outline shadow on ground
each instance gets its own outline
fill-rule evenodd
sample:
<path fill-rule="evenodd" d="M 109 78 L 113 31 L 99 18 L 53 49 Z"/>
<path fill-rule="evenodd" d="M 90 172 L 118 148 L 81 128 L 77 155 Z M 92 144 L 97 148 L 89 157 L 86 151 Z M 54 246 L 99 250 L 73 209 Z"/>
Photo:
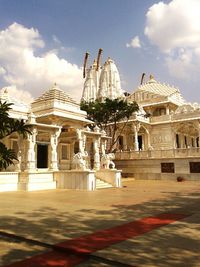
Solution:
<path fill-rule="evenodd" d="M 31 239 L 50 244 L 55 244 L 63 241 L 69 239 L 92 233 L 101 229 L 106 229 L 145 217 L 155 215 L 162 213 L 178 213 L 189 214 L 192 215 L 182 220 L 170 225 L 156 229 L 144 235 L 117 244 L 97 252 L 96 255 L 105 258 L 138 266 L 157 266 L 161 267 L 170 266 L 178 266 L 182 267 L 187 266 L 194 267 L 200 266 L 200 258 L 199 254 L 200 248 L 200 213 L 199 209 L 200 205 L 199 191 L 183 192 L 162 191 L 160 197 L 153 200 L 151 195 L 148 199 L 136 204 L 125 204 L 131 202 L 132 194 L 131 187 L 121 189 L 123 196 L 117 191 L 112 190 L 106 191 L 106 194 L 115 194 L 115 204 L 111 204 L 106 202 L 104 194 L 105 190 L 94 194 L 74 192 L 73 198 L 69 199 L 62 198 L 62 202 L 57 202 L 51 205 L 54 201 L 46 203 L 45 198 L 39 208 L 33 207 L 27 208 L 30 200 L 30 195 L 26 194 L 23 200 L 26 204 L 26 208 L 12 208 L 12 215 L 1 216 L 0 225 L 1 231 L 11 233 Z M 0 265 L 3 266 L 19 260 L 48 250 L 48 248 L 29 243 L 2 237 L 0 244 L 4 248 L 0 250 L 2 255 Z M 80 265 L 83 266 L 112 266 L 108 264 L 104 265 L 91 260 Z M 95 203 L 95 195 L 101 203 L 93 206 L 93 200 Z M 77 199 L 84 197 L 83 200 L 79 199 L 79 205 Z M 33 194 L 32 197 L 37 197 L 37 194 Z"/>

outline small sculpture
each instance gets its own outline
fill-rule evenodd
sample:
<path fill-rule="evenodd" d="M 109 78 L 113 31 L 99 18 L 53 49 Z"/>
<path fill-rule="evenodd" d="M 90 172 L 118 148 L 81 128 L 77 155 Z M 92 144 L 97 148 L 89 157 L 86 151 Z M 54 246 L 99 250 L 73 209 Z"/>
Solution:
<path fill-rule="evenodd" d="M 110 169 L 114 169 L 115 167 L 115 163 L 112 161 L 115 157 L 114 153 L 108 153 L 110 154 L 106 154 L 102 155 L 101 162 L 101 168 Z"/>
<path fill-rule="evenodd" d="M 76 153 L 73 157 L 73 161 L 72 162 L 74 169 L 85 170 L 86 168 L 86 157 L 88 156 L 86 151 L 84 152 L 80 152 Z"/>

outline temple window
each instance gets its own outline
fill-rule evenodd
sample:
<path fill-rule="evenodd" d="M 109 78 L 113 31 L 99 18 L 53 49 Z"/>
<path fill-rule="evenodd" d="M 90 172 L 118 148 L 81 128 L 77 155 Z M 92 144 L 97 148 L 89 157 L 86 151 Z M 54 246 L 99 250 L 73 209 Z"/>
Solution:
<path fill-rule="evenodd" d="M 156 108 L 153 113 L 153 116 L 161 116 L 166 114 L 166 109 L 164 108 Z"/>
<path fill-rule="evenodd" d="M 62 145 L 61 148 L 61 156 L 62 160 L 68 160 L 69 158 L 69 156 L 68 145 L 64 144 L 66 145 Z"/>

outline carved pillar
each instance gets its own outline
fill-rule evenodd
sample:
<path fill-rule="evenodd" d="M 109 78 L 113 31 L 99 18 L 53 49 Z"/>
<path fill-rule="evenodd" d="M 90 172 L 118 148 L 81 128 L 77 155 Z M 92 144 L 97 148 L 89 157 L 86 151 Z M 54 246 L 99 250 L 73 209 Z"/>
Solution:
<path fill-rule="evenodd" d="M 100 168 L 100 155 L 99 151 L 100 143 L 100 138 L 99 138 L 95 140 L 94 143 L 94 169 L 99 170 Z"/>
<path fill-rule="evenodd" d="M 23 139 L 21 135 L 18 135 L 18 151 L 17 155 L 18 161 L 16 165 L 16 169 L 17 171 L 21 171 L 22 167 L 21 164 L 22 166 L 22 156 L 23 154 L 22 149 L 22 145 Z"/>
<path fill-rule="evenodd" d="M 79 152 L 84 153 L 85 143 L 85 138 L 82 137 L 84 137 L 82 133 L 82 130 L 81 129 L 77 129 L 76 132 L 77 132 L 77 136 L 79 144 Z"/>
<path fill-rule="evenodd" d="M 147 148 L 145 149 L 151 149 L 151 143 L 150 134 L 150 130 L 151 128 L 150 127 L 146 128 L 145 126 L 145 130 L 147 134 Z"/>
<path fill-rule="evenodd" d="M 176 134 L 178 134 L 179 142 L 179 148 L 182 148 L 183 146 L 182 134 L 178 133 Z"/>
<path fill-rule="evenodd" d="M 200 147 L 200 121 L 198 120 L 194 122 L 194 127 L 196 128 L 197 132 L 197 137 L 195 139 L 194 144 L 196 147 Z"/>
<path fill-rule="evenodd" d="M 138 136 L 138 128 L 135 124 L 134 127 L 134 131 L 135 135 L 134 136 L 134 143 L 135 151 L 138 151 L 139 149 Z"/>
<path fill-rule="evenodd" d="M 170 114 L 169 105 L 167 105 L 166 108 L 166 115 L 169 115 Z"/>
<path fill-rule="evenodd" d="M 106 153 L 107 140 L 106 139 L 102 139 L 101 142 L 101 149 L 102 155 L 105 155 Z"/>
<path fill-rule="evenodd" d="M 56 170 L 54 171 L 58 170 L 58 156 L 57 151 L 58 143 L 58 139 L 60 135 L 61 131 L 61 129 L 58 130 L 56 130 L 52 135 L 51 133 L 50 142 L 51 148 L 50 169 L 52 170 Z"/>
<path fill-rule="evenodd" d="M 36 165 L 35 148 L 37 132 L 37 129 L 33 129 L 32 132 L 32 134 L 33 135 L 29 134 L 27 139 L 28 145 L 27 157 L 26 164 L 26 169 L 30 171 L 31 171 L 36 169 Z"/>

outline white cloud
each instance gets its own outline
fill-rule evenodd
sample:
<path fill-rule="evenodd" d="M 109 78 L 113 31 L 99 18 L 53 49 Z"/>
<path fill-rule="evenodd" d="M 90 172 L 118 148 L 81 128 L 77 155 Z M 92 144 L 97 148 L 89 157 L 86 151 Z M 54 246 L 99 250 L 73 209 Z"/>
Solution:
<path fill-rule="evenodd" d="M 140 48 L 141 46 L 140 40 L 138 36 L 135 36 L 131 41 L 131 42 L 126 44 L 126 47 L 130 48 L 128 47 L 136 48 Z"/>
<path fill-rule="evenodd" d="M 0 93 L 3 93 L 6 89 L 7 91 L 9 96 L 14 96 L 12 97 L 20 101 L 21 102 L 28 104 L 32 102 L 34 100 L 31 94 L 27 91 L 21 90 L 17 88 L 15 87 L 17 86 L 6 86 L 8 87 L 3 87 L 0 91 Z"/>
<path fill-rule="evenodd" d="M 200 0 L 173 0 L 167 4 L 160 2 L 150 7 L 146 15 L 146 21 L 145 34 L 153 45 L 156 45 L 165 56 L 165 61 L 171 75 L 180 78 L 189 78 L 197 76 L 196 74 L 199 73 L 200 65 Z"/>
<path fill-rule="evenodd" d="M 29 29 L 17 23 L 12 23 L 7 29 L 0 31 L 0 77 L 4 83 L 6 83 L 22 90 L 26 90 L 35 97 L 39 96 L 43 91 L 47 89 L 55 82 L 71 96 L 78 100 L 80 98 L 82 90 L 82 69 L 76 65 L 71 63 L 64 59 L 58 57 L 56 50 L 48 51 L 44 54 L 37 55 L 39 54 L 41 48 L 45 49 L 45 44 L 37 29 Z"/>

